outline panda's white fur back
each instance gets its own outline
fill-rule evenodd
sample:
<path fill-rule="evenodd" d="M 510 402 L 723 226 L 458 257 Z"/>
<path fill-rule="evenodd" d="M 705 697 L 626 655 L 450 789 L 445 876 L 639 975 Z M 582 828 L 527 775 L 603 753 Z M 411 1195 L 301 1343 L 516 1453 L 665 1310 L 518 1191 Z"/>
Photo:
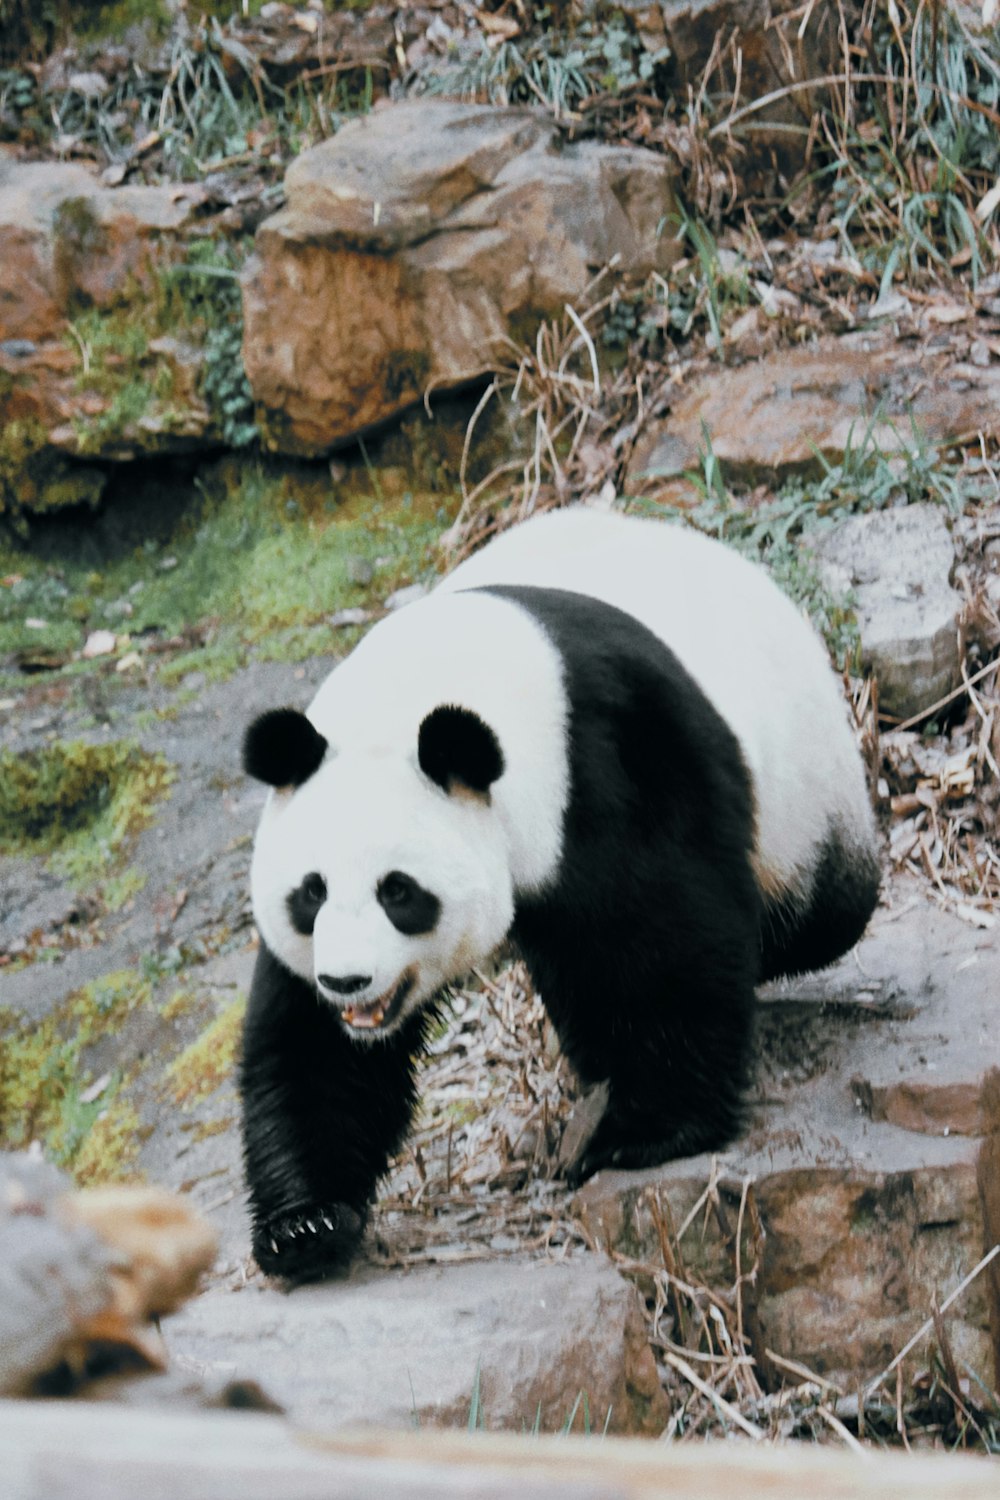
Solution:
<path fill-rule="evenodd" d="M 756 875 L 766 895 L 805 895 L 817 854 L 834 822 L 848 847 L 873 848 L 874 828 L 870 804 L 842 693 L 820 640 L 803 616 L 762 570 L 722 544 L 685 527 L 577 507 L 550 513 L 507 531 L 445 579 L 437 594 L 499 583 L 558 587 L 593 596 L 637 618 L 669 646 L 737 736 L 753 779 L 757 806 Z"/>
<path fill-rule="evenodd" d="M 873 822 L 861 767 L 839 685 L 812 627 L 763 571 L 726 547 L 682 526 L 575 507 L 541 516 L 509 530 L 450 574 L 427 599 L 385 619 L 325 681 L 308 715 L 333 746 L 387 752 L 414 741 L 422 717 L 439 702 L 456 702 L 472 709 L 497 730 L 509 770 L 493 791 L 497 811 L 506 829 L 514 887 L 525 890 L 542 887 L 557 869 L 568 786 L 565 727 L 567 712 L 559 654 L 535 619 L 511 600 L 466 591 L 497 583 L 560 588 L 592 596 L 632 615 L 669 646 L 737 736 L 754 783 L 757 820 L 755 873 L 766 896 L 806 897 L 819 851 L 834 824 L 847 847 L 873 848 Z"/>

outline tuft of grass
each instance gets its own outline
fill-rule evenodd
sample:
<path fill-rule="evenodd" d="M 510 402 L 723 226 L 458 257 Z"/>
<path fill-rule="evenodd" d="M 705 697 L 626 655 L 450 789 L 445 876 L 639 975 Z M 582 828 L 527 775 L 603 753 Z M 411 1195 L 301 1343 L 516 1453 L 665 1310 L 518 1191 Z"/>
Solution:
<path fill-rule="evenodd" d="M 101 1107 L 80 1142 L 72 1163 L 73 1175 L 80 1187 L 137 1179 L 136 1161 L 142 1143 L 151 1132 L 151 1127 L 143 1123 L 132 1103 L 118 1095 Z"/>
<path fill-rule="evenodd" d="M 972 36 L 955 7 L 902 2 L 898 5 L 865 7 L 859 43 L 844 60 L 844 71 L 815 122 L 826 162 L 795 185 L 788 201 L 820 188 L 833 210 L 832 218 L 849 254 L 878 275 L 947 275 L 953 267 L 968 266 L 974 285 L 995 256 L 996 243 L 976 214 L 977 206 L 1000 175 L 1000 55 L 988 39 Z M 753 103 L 737 113 L 742 117 L 754 111 Z"/>
<path fill-rule="evenodd" d="M 345 118 L 370 110 L 376 87 L 372 65 L 350 70 L 304 69 L 297 78 L 273 80 L 264 59 L 240 37 L 240 20 L 248 14 L 248 6 L 227 5 L 201 0 L 187 6 L 184 24 L 171 24 L 159 0 L 115 0 L 115 4 L 97 7 L 86 32 L 97 39 L 122 33 L 138 17 L 163 42 L 153 63 L 128 69 L 98 97 L 74 86 L 72 79 L 41 81 L 27 67 L 0 68 L 0 119 L 13 122 L 39 145 L 56 138 L 71 139 L 102 163 L 127 165 L 133 173 L 193 181 L 215 171 L 245 168 L 273 176 L 275 188 L 286 161 L 333 133 Z M 134 153 L 137 140 L 151 144 L 139 157 Z M 259 11 L 261 0 L 250 0 L 250 10 Z"/>
<path fill-rule="evenodd" d="M 585 102 L 601 94 L 619 98 L 648 87 L 657 69 L 670 57 L 667 48 L 648 52 L 635 32 L 620 14 L 601 21 L 583 20 L 571 35 L 560 35 L 546 28 L 540 36 L 519 43 L 507 39 L 494 46 L 481 37 L 475 54 L 426 77 L 419 85 L 429 92 L 480 100 L 497 105 L 526 104 L 543 105 L 558 118 L 574 113 Z"/>
<path fill-rule="evenodd" d="M 256 440 L 257 432 L 253 417 L 253 401 L 242 358 L 243 314 L 239 275 L 246 250 L 224 239 L 203 239 L 189 243 L 185 261 L 164 271 L 165 303 L 168 314 L 176 308 L 183 326 L 197 337 L 204 353 L 200 389 L 224 444 L 230 449 L 244 448 Z"/>

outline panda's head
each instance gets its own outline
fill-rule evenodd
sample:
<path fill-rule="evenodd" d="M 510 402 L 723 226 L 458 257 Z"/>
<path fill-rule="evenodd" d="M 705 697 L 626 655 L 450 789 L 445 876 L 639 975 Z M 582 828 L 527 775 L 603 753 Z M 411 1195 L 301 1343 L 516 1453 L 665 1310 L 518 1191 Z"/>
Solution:
<path fill-rule="evenodd" d="M 273 788 L 256 836 L 251 877 L 255 918 L 266 945 L 290 970 L 311 983 L 356 1037 L 369 1041 L 388 1034 L 446 984 L 489 955 L 506 934 L 513 916 L 513 895 L 505 839 L 491 801 L 490 788 L 504 770 L 503 756 L 494 732 L 472 711 L 446 704 L 425 716 L 412 745 L 384 748 L 339 748 L 327 740 L 304 714 L 286 708 L 265 713 L 251 724 L 243 741 L 246 771 Z"/>

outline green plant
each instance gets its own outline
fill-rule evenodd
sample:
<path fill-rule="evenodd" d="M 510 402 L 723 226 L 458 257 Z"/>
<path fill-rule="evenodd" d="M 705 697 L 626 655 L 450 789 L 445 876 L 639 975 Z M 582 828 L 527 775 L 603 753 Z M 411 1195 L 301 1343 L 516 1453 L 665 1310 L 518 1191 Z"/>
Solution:
<path fill-rule="evenodd" d="M 215 5 L 188 6 L 189 25 L 172 27 L 158 62 L 150 68 L 131 68 L 99 95 L 72 84 L 48 84 L 31 100 L 24 86 L 12 79 L 7 92 L 40 135 L 52 132 L 74 140 L 108 163 L 127 165 L 134 172 L 161 170 L 170 177 L 194 180 L 216 170 L 247 167 L 258 173 L 273 167 L 275 180 L 288 157 L 333 133 L 344 118 L 370 109 L 374 95 L 372 64 L 346 72 L 307 74 L 279 84 L 272 80 L 267 67 L 239 38 L 238 31 L 220 26 Z M 135 156 L 135 143 L 143 139 L 156 147 Z M 142 4 L 145 0 L 124 0 L 124 4 Z"/>
<path fill-rule="evenodd" d="M 666 47 L 651 53 L 621 15 L 614 15 L 603 24 L 585 19 L 570 36 L 546 31 L 520 45 L 508 40 L 493 48 L 482 38 L 476 55 L 428 76 L 420 85 L 428 91 L 481 99 L 497 104 L 531 103 L 544 105 L 558 117 L 572 112 L 587 100 L 600 95 L 622 96 L 647 84 L 660 64 L 670 56 Z"/>
<path fill-rule="evenodd" d="M 205 240 L 193 241 L 188 247 L 186 260 L 164 274 L 175 290 L 183 323 L 188 329 L 196 331 L 202 340 L 204 362 L 200 389 L 225 444 L 236 450 L 255 442 L 258 433 L 253 418 L 253 399 L 242 358 L 243 316 L 239 277 L 242 252 L 228 240 Z"/>
<path fill-rule="evenodd" d="M 870 7 L 862 39 L 866 58 L 845 74 L 846 92 L 837 90 L 821 118 L 828 160 L 811 179 L 800 180 L 793 193 L 818 183 L 829 193 L 835 222 L 848 250 L 867 268 L 879 271 L 891 264 L 912 276 L 920 272 L 946 273 L 955 260 L 968 264 L 974 284 L 994 254 L 975 207 L 1000 174 L 1000 56 L 987 40 L 973 37 L 956 11 L 946 5 Z"/>
<path fill-rule="evenodd" d="M 90 1075 L 86 1061 L 91 1047 L 109 1034 L 120 1030 L 130 1016 L 151 1004 L 151 988 L 132 970 L 109 973 L 73 993 L 40 1021 L 0 1009 L 0 1142 L 7 1149 L 23 1147 L 33 1140 L 40 1141 L 53 1161 L 76 1170 L 91 1134 L 114 1101 L 123 1076 L 115 1070 L 101 1089 L 92 1093 L 87 1086 Z M 103 1176 L 112 1176 L 139 1143 L 135 1140 L 123 1145 L 117 1161 L 106 1161 Z"/>

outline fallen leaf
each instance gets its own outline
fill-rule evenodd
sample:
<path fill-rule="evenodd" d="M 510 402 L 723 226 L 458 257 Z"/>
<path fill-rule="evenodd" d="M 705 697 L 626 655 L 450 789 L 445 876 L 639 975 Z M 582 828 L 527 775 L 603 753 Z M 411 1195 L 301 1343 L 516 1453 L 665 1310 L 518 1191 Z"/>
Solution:
<path fill-rule="evenodd" d="M 969 318 L 970 312 L 969 308 L 953 302 L 940 302 L 928 306 L 926 310 L 927 318 L 932 322 L 944 325 L 950 325 L 965 321 Z"/>
<path fill-rule="evenodd" d="M 509 40 L 521 34 L 521 24 L 513 18 L 487 13 L 480 11 L 477 15 L 477 19 L 483 31 L 504 40 Z"/>

